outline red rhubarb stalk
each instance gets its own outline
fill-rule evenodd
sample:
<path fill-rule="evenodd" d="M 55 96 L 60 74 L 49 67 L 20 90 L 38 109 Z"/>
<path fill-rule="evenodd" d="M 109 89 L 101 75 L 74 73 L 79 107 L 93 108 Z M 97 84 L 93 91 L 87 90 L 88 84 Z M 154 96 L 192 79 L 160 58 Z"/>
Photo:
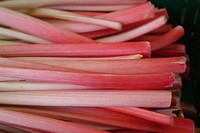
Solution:
<path fill-rule="evenodd" d="M 173 57 L 182 56 L 186 55 L 186 51 L 173 50 L 163 49 L 159 49 L 159 50 L 152 52 L 152 55 L 160 57 Z"/>
<path fill-rule="evenodd" d="M 194 122 L 191 120 L 183 118 L 180 118 L 174 117 L 174 127 L 167 127 L 165 130 L 165 132 L 176 133 L 194 133 Z"/>
<path fill-rule="evenodd" d="M 148 110 L 140 108 L 132 107 L 106 107 L 106 109 L 108 109 L 119 112 L 135 116 L 136 117 L 141 118 L 145 120 L 154 122 L 159 124 L 166 125 L 171 125 L 172 127 L 173 123 L 173 117 L 166 115 L 165 115 L 158 113 Z"/>
<path fill-rule="evenodd" d="M 9 107 L 8 109 L 19 111 L 31 113 L 35 114 L 54 118 L 58 119 L 71 121 L 76 122 L 84 122 L 100 124 L 113 126 L 123 128 L 134 130 L 146 131 L 155 132 L 166 132 L 177 131 L 177 133 L 193 133 L 194 127 L 193 123 L 191 120 L 179 118 L 174 117 L 174 126 L 170 126 L 162 125 L 152 122 L 144 120 L 140 118 L 136 117 L 126 114 L 110 110 L 108 110 L 104 108 L 97 108 L 83 107 L 85 108 L 79 107 L 49 107 L 29 108 Z"/>
<path fill-rule="evenodd" d="M 185 51 L 185 45 L 183 44 L 172 44 L 168 45 L 162 48 L 162 49 L 173 50 L 180 50 L 181 52 L 181 50 L 184 51 Z"/>
<path fill-rule="evenodd" d="M 44 132 L 52 132 L 61 133 L 66 132 L 81 133 L 79 132 L 86 133 L 107 133 L 104 131 L 102 131 L 91 128 L 68 122 L 66 122 L 50 118 L 35 115 L 19 112 L 2 109 L 0 109 L 0 115 L 1 115 L 0 119 L 0 123 L 2 123 L 15 126 L 27 127 L 33 129 L 40 130 Z M 13 121 L 14 120 L 16 121 Z"/>
<path fill-rule="evenodd" d="M 106 43 L 88 43 L 66 44 L 58 44 L 54 45 L 50 44 L 30 45 L 28 44 L 20 45 L 4 46 L 0 46 L 0 55 L 5 57 L 20 56 L 34 56 L 39 57 L 39 56 L 60 57 L 62 56 L 67 57 L 103 57 L 120 56 L 137 54 L 141 54 L 145 57 L 150 57 L 150 49 L 149 42 L 127 42 L 123 43 L 114 43 L 107 45 L 104 44 Z"/>
<path fill-rule="evenodd" d="M 138 37 L 130 41 L 144 41 L 145 40 L 146 41 L 150 41 L 148 42 L 154 41 L 160 38 L 162 36 L 158 35 L 145 35 Z"/>
<path fill-rule="evenodd" d="M 1 107 L 1 108 L 15 111 L 33 114 L 41 116 L 48 117 L 60 120 L 72 121 L 75 123 L 83 123 L 91 125 L 98 125 L 111 126 L 112 128 L 113 129 L 118 130 L 125 126 L 126 127 L 131 125 L 132 123 L 132 122 L 128 124 L 130 117 L 129 117 L 125 115 L 113 112 L 115 115 L 119 114 L 119 116 L 125 116 L 126 119 L 122 119 L 125 120 L 123 123 L 117 118 L 114 118 L 117 116 L 112 115 L 108 117 L 105 117 L 104 115 L 109 113 L 110 111 L 99 108 L 92 108 L 84 107 L 86 108 L 74 107 L 64 107 L 64 109 L 60 108 L 60 107 L 55 110 L 55 109 L 51 107 L 46 109 L 47 108 L 41 107 L 43 108 L 37 108 L 15 107 Z M 99 113 L 99 115 L 95 114 L 98 113 Z M 112 125 L 115 125 L 113 128 Z M 97 111 L 96 113 L 93 111 Z M 122 125 L 119 124 L 122 123 Z M 73 111 L 74 110 L 76 111 Z M 81 111 L 83 112 L 80 112 Z M 113 118 L 115 119 L 112 119 Z"/>
<path fill-rule="evenodd" d="M 7 106 L 1 106 L 0 108 L 5 109 L 21 112 L 33 114 L 41 116 L 48 117 L 60 120 L 69 121 L 73 121 L 74 123 L 83 124 L 87 126 L 91 126 L 98 129 L 105 130 L 114 130 L 121 129 L 121 127 L 117 127 L 118 124 L 116 122 L 117 120 L 119 124 L 120 123 L 119 119 L 114 120 L 114 121 L 115 122 L 110 125 L 109 123 L 112 121 L 113 123 L 112 117 L 114 116 L 108 117 L 110 118 L 105 118 L 102 114 L 109 111 L 99 108 L 85 107 L 56 107 L 58 108 L 50 107 L 35 107 L 29 108 L 25 107 Z M 100 115 L 97 114 L 99 111 Z M 95 113 L 94 111 L 96 110 L 97 112 Z M 75 110 L 75 111 L 72 110 L 76 109 Z M 91 114 L 88 114 L 89 113 Z M 103 118 L 105 119 L 102 119 Z M 110 119 L 110 122 L 109 121 Z M 116 126 L 113 126 L 114 125 Z"/>
<path fill-rule="evenodd" d="M 177 26 L 169 32 L 163 35 L 158 39 L 154 41 L 151 42 L 151 50 L 154 51 L 164 47 L 168 45 L 173 43 L 179 39 L 184 35 L 184 30 L 182 26 Z"/>
<path fill-rule="evenodd" d="M 172 45 L 167 45 L 167 46 L 160 49 L 152 52 L 152 54 L 156 56 L 167 57 L 182 56 L 186 55 L 185 45 L 181 44 L 170 44 Z"/>
<path fill-rule="evenodd" d="M 6 109 L 15 111 L 33 114 L 37 115 L 42 116 L 48 117 L 60 120 L 69 121 L 73 121 L 74 123 L 83 124 L 85 124 L 84 125 L 103 130 L 114 130 L 121 129 L 120 127 L 116 127 L 117 124 L 121 122 L 118 119 L 114 120 L 114 123 L 111 125 L 108 123 L 112 122 L 113 122 L 112 117 L 114 116 L 111 116 L 111 118 L 106 118 L 101 114 L 105 112 L 107 112 L 103 109 L 99 108 L 83 107 L 85 108 L 75 107 L 56 107 L 58 108 L 50 107 L 31 107 L 33 108 L 22 107 L 4 106 L 6 107 L 1 107 L 2 109 Z M 98 117 L 97 115 L 98 111 L 100 114 Z M 96 109 L 97 113 L 94 112 Z M 117 123 L 116 122 L 117 120 L 119 122 Z M 75 111 L 72 110 L 76 109 L 75 110 Z M 114 126 L 112 126 L 112 125 L 116 125 Z M 100 110 L 101 112 L 99 112 Z M 91 114 L 88 114 L 89 113 Z M 103 118 L 105 119 L 102 119 Z M 109 121 L 110 119 L 110 122 Z"/>
<path fill-rule="evenodd" d="M 50 41 L 57 43 L 68 43 L 87 42 L 93 42 L 93 41 L 87 38 L 72 32 L 65 30 L 65 31 L 58 29 L 50 24 L 40 20 L 24 14 L 8 9 L 1 7 L 0 8 L 0 17 L 1 15 L 0 24 L 3 25 L 8 26 L 20 31 L 36 36 L 44 39 Z M 13 23 L 14 22 L 16 23 Z"/>

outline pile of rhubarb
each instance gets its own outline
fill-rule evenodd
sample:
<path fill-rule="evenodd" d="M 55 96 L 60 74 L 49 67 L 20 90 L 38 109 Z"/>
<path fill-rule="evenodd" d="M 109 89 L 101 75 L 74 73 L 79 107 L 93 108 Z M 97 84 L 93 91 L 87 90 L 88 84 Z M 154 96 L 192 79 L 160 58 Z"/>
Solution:
<path fill-rule="evenodd" d="M 173 26 L 167 23 L 169 17 L 166 9 L 157 9 L 153 4 L 146 0 L 1 0 L 0 3 L 0 118 L 0 132 L 27 133 L 53 132 L 58 133 L 144 133 L 152 132 L 159 133 L 194 133 L 194 121 L 184 118 L 180 101 L 182 82 L 181 77 L 187 78 L 187 60 L 184 45 L 176 43 L 184 34 L 184 30 L 182 26 Z"/>

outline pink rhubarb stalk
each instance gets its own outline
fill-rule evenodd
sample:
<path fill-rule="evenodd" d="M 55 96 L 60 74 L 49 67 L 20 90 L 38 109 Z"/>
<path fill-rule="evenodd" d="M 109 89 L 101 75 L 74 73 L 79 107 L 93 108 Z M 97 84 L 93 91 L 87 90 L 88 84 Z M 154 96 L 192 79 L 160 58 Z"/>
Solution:
<path fill-rule="evenodd" d="M 67 57 L 103 57 L 120 56 L 137 54 L 141 54 L 145 57 L 150 57 L 150 49 L 149 42 L 126 42 L 124 43 L 114 43 L 107 45 L 103 43 L 88 43 L 66 44 L 58 44 L 54 45 L 50 44 L 30 45 L 28 44 L 20 45 L 4 46 L 0 46 L 0 55 L 5 57 L 22 56 L 38 56 L 36 57 L 42 56 L 59 57 L 63 56 Z"/>
<path fill-rule="evenodd" d="M 161 17 L 156 18 L 149 22 L 143 25 L 131 30 L 127 31 L 123 33 L 111 36 L 98 39 L 96 40 L 99 42 L 105 42 L 110 43 L 117 42 L 121 42 L 130 40 L 145 34 L 163 25 L 167 22 L 167 20 L 165 16 L 161 16 Z"/>
<path fill-rule="evenodd" d="M 75 60 L 51 58 L 39 58 L 41 57 L 31 59 L 27 58 L 19 58 L 19 60 L 27 60 L 35 62 L 42 63 L 49 65 L 74 69 L 86 71 L 101 73 L 120 74 L 140 74 L 168 72 L 179 73 L 184 73 L 186 68 L 186 58 L 182 56 L 182 57 L 161 58 L 140 59 L 140 60 L 125 59 L 103 60 L 81 60 L 77 59 Z"/>
<path fill-rule="evenodd" d="M 168 45 L 173 43 L 179 39 L 184 35 L 184 30 L 182 26 L 177 26 L 169 32 L 163 35 L 158 39 L 154 41 L 151 42 L 151 50 L 154 51 L 164 47 Z"/>
<path fill-rule="evenodd" d="M 81 89 L 94 89 L 94 88 L 83 86 L 76 85 L 72 85 L 60 83 L 56 83 L 42 82 L 36 82 L 20 81 L 14 81 L 17 80 L 12 78 L 8 80 L 3 79 L 5 80 L 2 81 L 13 81 L 11 82 L 0 82 L 0 92 L 3 91 L 22 91 L 39 90 L 64 90 Z"/>
<path fill-rule="evenodd" d="M 27 127 L 33 129 L 39 130 L 45 132 L 52 132 L 61 133 L 66 132 L 81 133 L 79 132 L 86 133 L 107 133 L 104 131 L 102 131 L 91 128 L 68 122 L 66 122 L 50 118 L 35 115 L 19 112 L 2 109 L 0 109 L 0 115 L 1 115 L 0 119 L 0 123 L 16 126 Z M 13 121 L 14 120 L 16 121 Z"/>
<path fill-rule="evenodd" d="M 72 32 L 65 30 L 65 31 L 58 29 L 57 28 L 50 24 L 35 18 L 29 16 L 12 10 L 1 7 L 0 8 L 0 14 L 1 18 L 0 20 L 0 24 L 3 25 L 14 28 L 14 29 L 30 34 L 44 39 L 52 42 L 59 43 L 68 43 L 87 42 L 92 42 L 94 41 L 87 38 Z M 13 2 L 12 0 L 11 2 Z M 14 22 L 16 23 L 13 23 Z"/>
<path fill-rule="evenodd" d="M 89 107 L 116 106 L 127 106 L 138 107 L 159 108 L 165 108 L 170 107 L 172 98 L 171 92 L 167 91 L 158 91 L 153 90 L 149 91 L 145 90 L 94 90 L 67 90 L 65 91 L 35 91 L 13 92 L 4 92 L 0 93 L 0 103 L 3 104 L 25 105 L 44 106 L 76 106 Z"/>
<path fill-rule="evenodd" d="M 127 75 L 109 74 L 98 74 L 92 73 L 68 72 L 54 71 L 46 70 L 26 69 L 22 68 L 6 67 L 1 66 L 0 69 L 0 75 L 2 76 L 13 77 L 22 79 L 30 81 L 55 82 L 53 83 L 65 83 L 74 85 L 78 85 L 94 87 L 98 88 L 123 89 L 162 89 L 167 88 L 173 85 L 175 78 L 175 77 L 173 73 L 168 73 L 146 74 Z"/>

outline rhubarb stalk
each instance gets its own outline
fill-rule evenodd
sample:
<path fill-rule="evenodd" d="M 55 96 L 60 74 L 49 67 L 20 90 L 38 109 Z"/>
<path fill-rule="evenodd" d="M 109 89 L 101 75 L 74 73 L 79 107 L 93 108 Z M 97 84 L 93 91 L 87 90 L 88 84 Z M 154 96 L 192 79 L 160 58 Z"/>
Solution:
<path fill-rule="evenodd" d="M 107 133 L 104 131 L 102 131 L 87 127 L 78 125 L 73 123 L 67 122 L 62 121 L 50 118 L 35 115 L 19 112 L 2 109 L 0 109 L 0 115 L 1 115 L 0 119 L 0 123 L 19 126 L 23 127 L 27 127 L 33 129 L 40 130 L 44 132 L 51 132 L 62 133 L 67 131 L 68 132 L 78 133 L 82 132 L 83 133 Z M 14 119 L 15 121 L 12 120 Z"/>
<path fill-rule="evenodd" d="M 0 92 L 3 91 L 22 91 L 39 90 L 65 90 L 69 89 L 67 90 L 74 89 L 91 89 L 91 87 L 81 86 L 77 85 L 73 85 L 58 83 L 39 82 L 35 82 L 21 81 L 13 81 L 16 79 L 10 79 L 8 80 L 13 82 L 0 82 Z M 3 80 L 6 81 L 6 79 Z"/>
<path fill-rule="evenodd" d="M 35 43 L 42 43 L 46 44 L 47 43 L 51 43 L 51 42 L 37 37 L 27 34 L 17 31 L 6 28 L 0 27 L 0 34 L 6 36 L 16 39 L 17 39 L 28 42 Z"/>
<path fill-rule="evenodd" d="M 11 57 L 16 56 L 14 57 L 27 56 L 33 56 L 40 57 L 38 56 L 61 57 L 105 57 L 120 56 L 137 54 L 141 54 L 145 57 L 150 57 L 150 49 L 149 42 L 126 42 L 122 43 L 112 43 L 108 45 L 104 43 L 80 43 L 74 44 L 70 43 L 64 44 L 48 44 L 32 45 L 26 44 L 22 45 L 2 46 L 0 46 L 0 55 L 6 57 Z"/>
<path fill-rule="evenodd" d="M 161 17 L 155 19 L 150 22 L 136 28 L 125 32 L 120 34 L 115 35 L 103 38 L 97 39 L 98 42 L 105 42 L 109 43 L 114 42 L 122 42 L 130 40 L 145 34 L 163 25 L 167 22 L 167 20 L 165 16 L 161 16 Z"/>
<path fill-rule="evenodd" d="M 135 55 L 122 56 L 108 57 L 102 57 L 96 58 L 92 57 L 94 58 L 90 57 L 86 58 L 87 57 L 82 58 L 70 57 L 11 57 L 13 58 L 21 60 L 40 62 L 41 61 L 61 61 L 76 60 L 128 60 L 139 59 L 143 58 L 143 56 L 139 54 L 135 54 Z"/>
<path fill-rule="evenodd" d="M 172 127 L 173 123 L 173 117 L 166 115 L 160 114 L 155 112 L 140 108 L 130 107 L 106 107 L 106 109 L 108 109 L 119 112 L 135 116 L 136 117 L 138 117 L 144 119 L 148 121 L 150 121 L 160 124 L 167 125 L 171 125 Z"/>
<path fill-rule="evenodd" d="M 40 17 L 46 17 L 65 20 L 75 21 L 77 22 L 90 23 L 99 25 L 114 29 L 119 30 L 123 29 L 122 28 L 122 25 L 120 23 L 106 20 L 90 17 L 74 13 L 65 11 L 61 11 L 52 9 L 44 8 L 36 8 L 38 9 L 34 9 L 28 12 L 28 14 L 33 16 Z"/>
<path fill-rule="evenodd" d="M 147 2 L 147 3 L 142 4 L 135 7 L 130 8 L 122 10 L 109 13 L 103 14 L 104 15 L 95 16 L 95 18 L 103 19 L 112 21 L 122 23 L 120 24 L 124 25 L 141 21 L 146 19 L 151 18 L 154 16 L 154 9 L 151 3 Z M 100 30 L 105 29 L 107 28 L 101 26 L 88 24 L 80 23 L 76 22 L 78 23 L 71 22 L 73 23 L 69 23 L 63 26 L 62 27 L 62 28 L 78 33 L 83 33 Z M 60 26 L 58 25 L 57 25 L 58 27 Z"/>
<path fill-rule="evenodd" d="M 87 4 L 92 5 L 123 5 L 139 3 L 143 3 L 147 1 L 148 0 L 108 0 L 110 1 L 104 0 L 100 0 L 102 1 L 96 0 L 80 0 L 76 1 L 72 0 L 65 1 L 67 0 L 50 0 L 52 1 L 46 0 L 41 1 L 39 0 L 32 0 L 28 1 L 24 0 L 19 0 L 17 1 L 6 1 L 0 2 L 0 6 L 3 7 L 14 9 L 21 9 L 26 8 L 24 9 L 31 8 L 37 8 L 42 6 L 46 6 L 61 5 L 65 4 L 68 5 L 89 5 Z"/>
<path fill-rule="evenodd" d="M 184 35 L 184 30 L 182 26 L 176 26 L 176 27 L 167 33 L 163 35 L 158 39 L 156 40 L 151 42 L 151 50 L 154 51 L 164 47 L 168 45 L 173 43 L 179 39 Z"/>
<path fill-rule="evenodd" d="M 170 107 L 171 103 L 172 97 L 171 93 L 168 91 L 158 91 L 153 90 L 149 91 L 145 90 L 140 91 L 136 90 L 66 90 L 64 91 L 35 91 L 13 92 L 1 92 L 0 95 L 0 103 L 3 104 L 25 105 L 46 106 L 73 106 L 92 107 L 113 106 L 125 106 L 140 107 L 161 108 L 165 108 Z"/>
<path fill-rule="evenodd" d="M 66 72 L 47 70 L 43 70 L 29 69 L 0 66 L 0 75 L 2 76 L 13 77 L 22 79 L 30 81 L 51 82 L 58 83 L 64 83 L 76 85 L 80 85 L 94 87 L 99 88 L 120 89 L 163 89 L 172 87 L 175 80 L 175 75 L 172 73 L 168 73 L 146 74 L 127 75 L 109 74 L 102 74 L 90 73 L 70 72 Z"/>
<path fill-rule="evenodd" d="M 35 58 L 19 58 L 17 59 L 23 60 L 27 60 L 35 62 L 42 63 L 49 65 L 74 69 L 100 73 L 119 74 L 139 74 L 156 73 L 167 72 L 180 73 L 184 73 L 186 68 L 186 58 L 184 57 L 180 57 L 162 58 L 158 58 L 142 59 L 138 60 L 126 59 L 115 59 L 111 60 L 107 59 L 103 60 L 97 60 L 93 59 L 89 60 L 85 59 L 80 59 L 71 60 L 63 58 L 45 58 L 37 57 Z"/>
<path fill-rule="evenodd" d="M 8 26 L 20 31 L 36 36 L 44 39 L 50 41 L 57 43 L 67 43 L 88 42 L 92 42 L 94 41 L 87 38 L 72 32 L 66 30 L 64 31 L 57 28 L 50 24 L 40 20 L 24 14 L 8 9 L 1 7 L 0 8 L 0 17 L 1 15 L 0 24 L 3 25 Z M 19 2 L 18 0 L 17 2 Z M 13 23 L 14 22 L 16 23 Z"/>

